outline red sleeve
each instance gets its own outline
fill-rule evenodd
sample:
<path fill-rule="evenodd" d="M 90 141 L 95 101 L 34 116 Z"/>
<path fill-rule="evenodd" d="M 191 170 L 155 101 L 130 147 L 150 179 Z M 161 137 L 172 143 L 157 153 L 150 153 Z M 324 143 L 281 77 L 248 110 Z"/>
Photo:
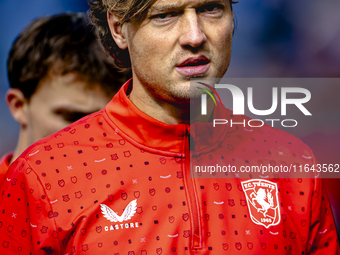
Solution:
<path fill-rule="evenodd" d="M 26 161 L 20 158 L 12 164 L 5 180 L 1 188 L 0 195 L 0 254 L 49 254 L 52 250 L 58 254 L 60 253 L 58 236 L 53 217 L 53 213 L 50 202 L 42 185 L 38 176 Z"/>
<path fill-rule="evenodd" d="M 340 254 L 339 246 L 339 242 L 333 216 L 327 194 L 324 187 L 322 185 L 322 179 L 315 179 L 313 195 L 312 194 L 311 213 L 311 226 L 308 245 L 308 250 L 307 254 L 328 255 L 335 255 Z"/>

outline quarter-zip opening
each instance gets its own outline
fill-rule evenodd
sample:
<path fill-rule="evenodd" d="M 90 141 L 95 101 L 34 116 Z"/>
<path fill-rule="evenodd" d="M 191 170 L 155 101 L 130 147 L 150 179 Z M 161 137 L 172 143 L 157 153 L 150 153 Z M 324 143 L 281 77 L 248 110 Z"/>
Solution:
<path fill-rule="evenodd" d="M 184 144 L 185 159 L 184 166 L 184 183 L 188 198 L 188 204 L 190 216 L 191 224 L 191 249 L 195 250 L 203 248 L 202 227 L 200 213 L 200 207 L 199 207 L 195 181 L 194 179 L 190 177 L 190 171 L 191 167 L 190 165 L 191 153 L 194 149 L 195 144 L 193 139 L 190 133 L 190 127 L 188 126 L 186 130 L 186 138 Z"/>

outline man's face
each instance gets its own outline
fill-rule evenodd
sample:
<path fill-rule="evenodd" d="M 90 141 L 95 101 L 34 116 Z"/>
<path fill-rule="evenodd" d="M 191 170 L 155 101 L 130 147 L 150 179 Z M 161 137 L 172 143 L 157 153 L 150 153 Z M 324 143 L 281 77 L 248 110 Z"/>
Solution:
<path fill-rule="evenodd" d="M 26 125 L 29 143 L 30 144 L 63 128 L 82 117 L 89 114 L 102 109 L 109 101 L 112 98 L 104 92 L 97 84 L 92 85 L 90 90 L 86 81 L 82 80 L 74 73 L 69 73 L 63 76 L 53 75 L 49 75 L 40 82 L 35 92 L 27 105 L 26 118 L 27 116 L 27 125 Z"/>
<path fill-rule="evenodd" d="M 175 103 L 187 101 L 190 97 L 190 85 L 189 78 L 198 77 L 222 78 L 228 68 L 230 60 L 232 40 L 232 35 L 234 27 L 233 20 L 233 14 L 228 0 L 157 0 L 149 9 L 145 18 L 141 21 L 133 20 L 122 27 L 127 35 L 127 42 L 132 64 L 134 79 L 134 86 L 139 84 L 155 97 L 161 100 Z"/>

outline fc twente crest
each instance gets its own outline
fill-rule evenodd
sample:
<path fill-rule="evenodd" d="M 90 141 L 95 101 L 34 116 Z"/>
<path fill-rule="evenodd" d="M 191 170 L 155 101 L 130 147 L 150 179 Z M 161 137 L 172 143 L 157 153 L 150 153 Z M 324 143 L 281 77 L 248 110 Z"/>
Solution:
<path fill-rule="evenodd" d="M 262 225 L 267 228 L 271 226 L 277 225 L 280 221 L 280 213 L 278 197 L 278 192 L 276 183 L 271 182 L 266 180 L 256 179 L 246 181 L 242 182 L 241 181 L 242 187 L 246 197 L 250 215 L 251 219 L 255 224 Z"/>

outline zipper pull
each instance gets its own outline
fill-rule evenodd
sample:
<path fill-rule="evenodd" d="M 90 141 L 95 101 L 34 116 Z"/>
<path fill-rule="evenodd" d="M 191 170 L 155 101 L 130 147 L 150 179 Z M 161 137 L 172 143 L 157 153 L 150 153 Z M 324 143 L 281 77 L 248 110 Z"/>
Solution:
<path fill-rule="evenodd" d="M 189 145 L 189 149 L 190 151 L 194 151 L 195 149 L 195 145 L 194 140 L 189 131 L 187 130 L 186 129 L 186 134 L 188 138 Z"/>

